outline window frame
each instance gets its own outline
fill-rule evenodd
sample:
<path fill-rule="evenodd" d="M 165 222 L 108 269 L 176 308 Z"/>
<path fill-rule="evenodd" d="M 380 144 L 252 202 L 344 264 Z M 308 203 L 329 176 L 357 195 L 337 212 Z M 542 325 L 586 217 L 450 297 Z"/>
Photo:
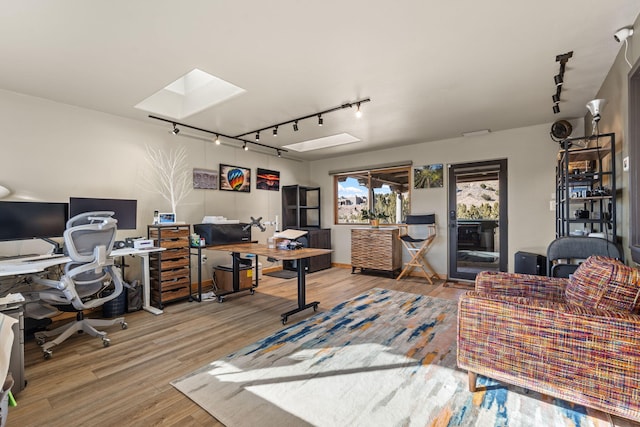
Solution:
<path fill-rule="evenodd" d="M 406 173 L 406 197 L 401 198 L 401 203 L 405 204 L 402 199 L 406 199 L 406 208 L 402 209 L 401 219 L 396 218 L 395 224 L 401 222 L 410 212 L 412 189 L 412 164 L 407 164 L 403 165 L 382 167 L 376 167 L 335 173 L 333 177 L 334 181 L 334 195 L 333 199 L 334 215 L 334 225 L 368 225 L 370 220 L 365 220 L 354 222 L 339 222 L 339 205 L 340 197 L 339 186 L 342 178 L 347 177 L 353 177 L 356 175 L 367 175 L 367 180 L 366 184 L 367 192 L 367 209 L 373 209 L 375 201 L 376 187 L 372 186 L 372 180 L 381 179 L 376 177 L 378 175 L 400 172 Z"/>

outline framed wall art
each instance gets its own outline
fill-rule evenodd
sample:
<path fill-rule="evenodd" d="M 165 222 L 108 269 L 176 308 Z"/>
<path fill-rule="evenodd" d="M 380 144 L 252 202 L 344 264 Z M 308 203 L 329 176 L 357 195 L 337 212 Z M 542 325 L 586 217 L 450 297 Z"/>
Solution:
<path fill-rule="evenodd" d="M 199 169 L 193 168 L 193 189 L 210 189 L 214 190 L 218 189 L 218 171 L 205 169 Z"/>
<path fill-rule="evenodd" d="M 414 189 L 437 188 L 443 187 L 443 164 L 433 164 L 414 168 Z"/>
<path fill-rule="evenodd" d="M 259 189 L 264 190 L 279 191 L 280 185 L 280 172 L 272 170 L 257 168 L 256 179 L 256 188 Z"/>
<path fill-rule="evenodd" d="M 221 164 L 220 163 L 219 170 L 220 190 L 243 192 L 250 192 L 251 170 L 247 168 L 236 166 Z"/>

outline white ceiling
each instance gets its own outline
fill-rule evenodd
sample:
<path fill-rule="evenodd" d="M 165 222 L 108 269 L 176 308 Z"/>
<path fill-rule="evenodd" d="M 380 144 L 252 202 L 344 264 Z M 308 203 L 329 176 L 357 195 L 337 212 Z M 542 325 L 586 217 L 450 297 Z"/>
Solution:
<path fill-rule="evenodd" d="M 368 97 L 372 100 L 363 106 L 364 118 L 355 120 L 351 111 L 343 110 L 325 115 L 323 128 L 313 118 L 300 123 L 300 131 L 294 133 L 290 126 L 280 128 L 278 138 L 263 134 L 260 142 L 278 146 L 345 132 L 358 137 L 362 142 L 304 153 L 289 153 L 300 159 L 317 159 L 374 149 L 456 137 L 465 132 L 487 128 L 496 131 L 585 116 L 585 103 L 594 97 L 623 44 L 613 40 L 615 30 L 633 24 L 640 11 L 639 0 L 531 0 L 527 2 L 508 0 L 402 0 L 398 1 L 346 0 L 303 1 L 297 0 L 244 1 L 234 0 L 140 0 L 136 1 L 58 0 L 3 0 L 0 11 L 0 88 L 156 124 L 160 132 L 171 125 L 153 120 L 133 106 L 196 67 L 247 90 L 243 94 L 179 121 L 233 136 Z M 553 77 L 560 69 L 555 56 L 570 51 L 575 51 L 567 65 L 560 114 L 552 114 Z"/>

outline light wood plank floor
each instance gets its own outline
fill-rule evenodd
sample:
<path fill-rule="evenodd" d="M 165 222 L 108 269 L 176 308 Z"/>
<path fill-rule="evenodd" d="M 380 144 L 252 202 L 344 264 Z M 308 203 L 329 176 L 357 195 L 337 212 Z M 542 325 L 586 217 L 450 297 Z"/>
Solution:
<path fill-rule="evenodd" d="M 294 308 L 297 303 L 296 279 L 285 280 L 265 276 L 253 296 L 247 292 L 228 297 L 223 304 L 214 301 L 173 303 L 165 306 L 163 315 L 157 316 L 141 311 L 124 315 L 130 327 L 124 331 L 117 326 L 108 329 L 111 346 L 104 348 L 100 339 L 81 335 L 73 337 L 54 349 L 52 359 L 44 360 L 40 349 L 32 338 L 25 341 L 25 361 L 28 386 L 17 395 L 18 407 L 10 408 L 7 426 L 151 426 L 155 425 L 180 426 L 221 426 L 218 421 L 171 386 L 169 382 L 202 366 L 281 329 L 280 314 Z M 411 277 L 398 281 L 389 278 L 351 273 L 351 269 L 334 268 L 307 275 L 307 301 L 320 301 L 319 311 L 325 311 L 343 301 L 375 287 L 422 294 L 454 300 L 467 289 L 461 287 L 443 287 L 443 280 L 431 286 L 423 279 Z M 288 325 L 313 315 L 312 309 L 290 316 Z M 640 426 L 615 417 L 615 426 Z"/>
<path fill-rule="evenodd" d="M 79 335 L 54 348 L 51 360 L 44 360 L 40 349 L 32 338 L 25 342 L 27 387 L 17 395 L 18 406 L 9 411 L 8 426 L 136 426 L 145 425 L 216 426 L 221 424 L 168 383 L 173 380 L 282 328 L 280 314 L 296 307 L 296 279 L 285 280 L 265 276 L 253 296 L 243 293 L 228 297 L 223 304 L 214 301 L 194 302 L 181 302 L 165 305 L 164 314 L 157 316 L 141 311 L 124 315 L 130 327 L 123 331 L 117 326 L 108 329 L 111 346 L 104 349 L 100 339 Z M 465 290 L 426 284 L 425 279 L 409 278 L 400 281 L 371 275 L 351 274 L 350 269 L 334 268 L 307 275 L 307 301 L 320 301 L 319 311 L 325 311 L 343 301 L 374 287 L 384 288 L 454 299 Z M 290 316 L 288 325 L 313 315 L 312 309 Z"/>

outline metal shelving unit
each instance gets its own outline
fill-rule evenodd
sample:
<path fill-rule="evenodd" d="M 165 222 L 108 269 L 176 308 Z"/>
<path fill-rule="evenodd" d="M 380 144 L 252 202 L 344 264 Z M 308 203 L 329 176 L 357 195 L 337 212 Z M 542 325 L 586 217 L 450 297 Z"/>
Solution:
<path fill-rule="evenodd" d="M 569 138 L 561 142 L 562 148 L 558 154 L 556 173 L 556 237 L 587 235 L 591 233 L 602 233 L 605 238 L 615 242 L 617 238 L 616 213 L 616 195 L 615 134 L 610 133 L 597 136 Z"/>

